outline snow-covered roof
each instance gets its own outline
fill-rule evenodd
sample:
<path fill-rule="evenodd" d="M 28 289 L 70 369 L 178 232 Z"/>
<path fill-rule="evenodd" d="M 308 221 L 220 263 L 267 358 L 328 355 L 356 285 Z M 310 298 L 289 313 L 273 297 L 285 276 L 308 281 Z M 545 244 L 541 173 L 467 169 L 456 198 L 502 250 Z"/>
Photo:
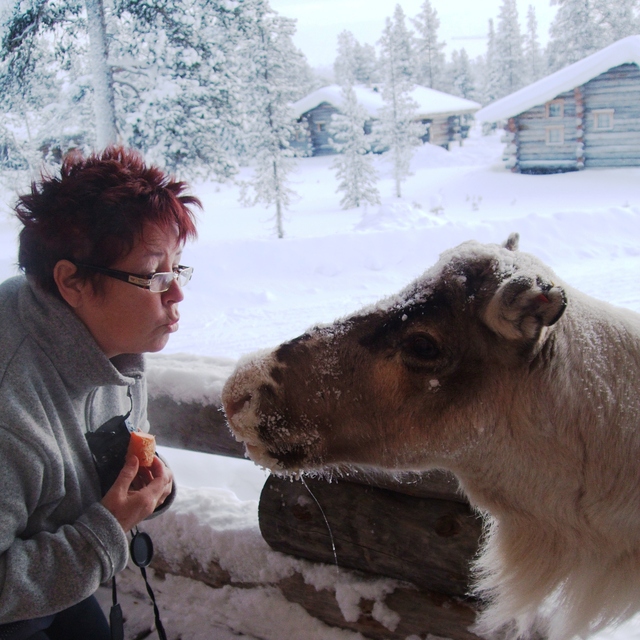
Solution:
<path fill-rule="evenodd" d="M 488 105 L 476 113 L 476 120 L 483 122 L 494 122 L 515 116 L 532 108 L 550 101 L 560 94 L 571 90 L 587 82 L 613 68 L 626 63 L 634 63 L 640 67 L 640 35 L 635 35 L 624 38 L 589 56 L 533 83 L 501 99 Z"/>
<path fill-rule="evenodd" d="M 481 107 L 479 103 L 429 88 L 416 85 L 409 95 L 418 105 L 418 117 L 446 116 L 457 114 L 468 114 L 476 112 Z M 343 102 L 341 87 L 334 84 L 317 89 L 292 105 L 293 111 L 298 118 L 324 102 L 329 103 L 339 110 L 341 109 Z M 377 117 L 383 103 L 381 90 L 364 86 L 356 85 L 354 88 L 358 102 L 373 118 Z"/>

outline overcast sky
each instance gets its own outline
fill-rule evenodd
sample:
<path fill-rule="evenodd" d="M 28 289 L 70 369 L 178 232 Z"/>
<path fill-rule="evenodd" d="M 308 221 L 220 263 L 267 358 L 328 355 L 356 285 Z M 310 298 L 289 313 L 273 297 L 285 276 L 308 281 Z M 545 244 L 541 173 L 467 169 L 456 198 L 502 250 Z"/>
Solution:
<path fill-rule="evenodd" d="M 361 44 L 368 43 L 375 45 L 384 27 L 385 18 L 392 16 L 397 0 L 270 0 L 271 7 L 282 15 L 297 19 L 296 45 L 303 51 L 312 67 L 332 66 L 336 51 L 337 34 L 346 29 L 352 32 Z M 437 11 L 441 23 L 439 37 L 447 43 L 447 54 L 453 49 L 465 48 L 471 58 L 485 53 L 489 18 L 497 19 L 502 0 L 431 0 L 432 7 Z M 548 28 L 558 7 L 550 7 L 550 0 L 517 0 L 521 28 L 525 30 L 527 9 L 530 4 L 535 7 L 540 41 L 544 46 L 548 38 Z M 401 0 L 400 4 L 408 18 L 416 17 L 424 0 Z"/>

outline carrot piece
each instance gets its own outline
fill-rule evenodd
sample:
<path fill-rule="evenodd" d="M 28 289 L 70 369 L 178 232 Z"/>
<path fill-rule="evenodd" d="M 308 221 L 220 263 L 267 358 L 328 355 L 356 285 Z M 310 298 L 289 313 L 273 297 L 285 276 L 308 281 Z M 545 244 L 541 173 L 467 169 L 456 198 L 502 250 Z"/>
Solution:
<path fill-rule="evenodd" d="M 141 431 L 136 431 L 131 433 L 127 454 L 134 454 L 138 459 L 141 467 L 149 467 L 152 465 L 155 454 L 155 436 Z"/>

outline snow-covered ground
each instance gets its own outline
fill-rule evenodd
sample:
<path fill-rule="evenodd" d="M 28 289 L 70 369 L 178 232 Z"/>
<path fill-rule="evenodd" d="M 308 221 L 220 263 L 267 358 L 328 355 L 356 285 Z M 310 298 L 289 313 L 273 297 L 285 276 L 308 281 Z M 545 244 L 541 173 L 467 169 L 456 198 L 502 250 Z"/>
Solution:
<path fill-rule="evenodd" d="M 590 171 L 544 176 L 515 175 L 502 168 L 499 134 L 481 138 L 477 133 L 450 152 L 427 145 L 417 150 L 402 199 L 394 198 L 390 168 L 381 157 L 376 158 L 383 204 L 364 211 L 341 211 L 330 157 L 302 159 L 291 185 L 300 194 L 285 218 L 285 238 L 279 241 L 273 232 L 272 213 L 259 207 L 241 208 L 236 186 L 194 183 L 193 190 L 204 202 L 198 242 L 186 248 L 183 260 L 196 268 L 181 309 L 181 327 L 161 356 L 152 359 L 155 368 L 190 357 L 211 371 L 206 392 L 216 395 L 222 375 L 239 356 L 296 336 L 312 324 L 330 321 L 400 289 L 434 262 L 441 251 L 469 239 L 501 243 L 513 230 L 521 233 L 520 249 L 536 254 L 554 268 L 560 278 L 589 294 L 640 313 L 640 168 Z M 360 596 L 379 601 L 394 584 L 387 580 L 371 581 L 331 567 L 319 567 L 272 552 L 262 540 L 257 527 L 257 499 L 266 474 L 249 462 L 165 449 L 181 491 L 173 511 L 146 525 L 163 555 L 192 556 L 203 564 L 215 558 L 238 585 L 216 589 L 179 577 L 153 582 L 169 638 L 224 640 L 239 637 L 273 639 L 356 639 L 360 635 L 326 627 L 289 602 L 273 587 L 246 588 L 247 584 L 274 582 L 296 571 L 307 583 L 335 588 L 344 615 L 356 616 Z M 119 580 L 129 639 L 150 626 L 153 618 L 139 574 L 127 570 Z M 6 213 L 0 221 L 0 278 L 15 274 L 15 226 Z M 639 618 L 613 630 L 600 633 L 597 638 L 619 640 L 640 637 Z M 163 377 L 162 387 L 174 387 L 176 395 L 201 392 L 199 377 L 194 375 L 188 390 L 180 380 Z M 377 614 L 383 623 L 393 626 L 393 613 L 381 606 Z M 13 196 L 5 186 L 1 196 L 7 212 Z"/>

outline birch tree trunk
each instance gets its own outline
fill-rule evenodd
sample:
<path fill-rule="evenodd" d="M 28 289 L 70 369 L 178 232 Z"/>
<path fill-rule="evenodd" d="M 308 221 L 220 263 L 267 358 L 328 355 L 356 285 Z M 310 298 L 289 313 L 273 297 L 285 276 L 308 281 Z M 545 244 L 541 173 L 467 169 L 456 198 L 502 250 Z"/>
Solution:
<path fill-rule="evenodd" d="M 94 92 L 94 109 L 96 125 L 96 147 L 101 149 L 117 141 L 118 132 L 117 132 L 112 72 L 108 62 L 108 47 L 103 0 L 85 0 L 87 15 L 87 22 L 90 45 L 89 50 Z"/>

